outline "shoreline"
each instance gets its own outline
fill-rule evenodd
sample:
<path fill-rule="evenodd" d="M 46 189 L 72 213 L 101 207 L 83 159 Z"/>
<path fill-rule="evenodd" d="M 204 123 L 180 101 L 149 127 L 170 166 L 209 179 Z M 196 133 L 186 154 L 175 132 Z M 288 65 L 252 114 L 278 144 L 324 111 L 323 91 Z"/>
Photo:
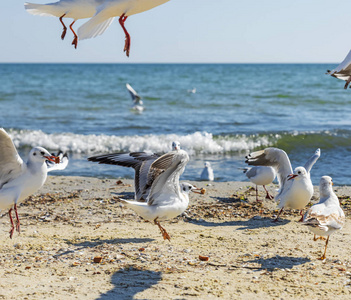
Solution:
<path fill-rule="evenodd" d="M 157 226 L 143 220 L 111 196 L 111 192 L 129 199 L 133 199 L 133 179 L 102 179 L 90 177 L 60 176 L 48 176 L 47 182 L 35 195 L 20 205 L 18 209 L 22 233 L 15 232 L 12 240 L 8 237 L 9 218 L 3 211 L 0 220 L 0 299 L 114 299 L 188 299 L 202 298 L 219 299 L 242 299 L 250 297 L 254 299 L 290 298 L 299 299 L 308 297 L 348 299 L 351 294 L 351 261 L 348 254 L 351 241 L 350 209 L 349 196 L 351 192 L 351 186 L 334 186 L 346 215 L 345 227 L 331 236 L 327 252 L 327 259 L 323 261 L 316 259 L 323 253 L 325 241 L 313 242 L 313 234 L 298 222 L 298 212 L 287 210 L 278 223 L 271 223 L 272 215 L 277 212 L 277 203 L 273 200 L 266 200 L 257 204 L 251 182 L 214 182 L 188 181 L 200 188 L 206 188 L 206 195 L 191 194 L 187 217 L 179 217 L 162 223 L 171 237 L 171 242 L 164 241 Z M 312 203 L 319 200 L 318 188 L 316 186 Z M 268 190 L 274 194 L 275 185 L 268 185 Z M 264 195 L 263 189 L 259 187 L 260 200 Z M 101 257 L 101 263 L 94 263 L 95 257 Z M 199 260 L 199 256 L 208 257 L 208 261 Z M 117 185 L 117 180 L 121 180 L 122 184 Z"/>

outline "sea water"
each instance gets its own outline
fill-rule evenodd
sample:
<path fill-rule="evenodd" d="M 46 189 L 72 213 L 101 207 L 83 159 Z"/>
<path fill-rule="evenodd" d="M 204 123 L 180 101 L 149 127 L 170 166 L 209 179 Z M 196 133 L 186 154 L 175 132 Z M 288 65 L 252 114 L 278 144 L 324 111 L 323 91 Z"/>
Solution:
<path fill-rule="evenodd" d="M 163 153 L 170 151 L 172 141 L 178 140 L 190 156 L 190 160 L 181 179 L 198 181 L 205 161 L 211 162 L 217 181 L 247 180 L 239 167 L 245 167 L 245 157 L 249 152 L 267 147 L 277 147 L 285 150 L 289 155 L 293 168 L 304 164 L 317 148 L 321 148 L 321 156 L 311 171 L 313 183 L 317 186 L 322 175 L 330 175 L 336 185 L 351 185 L 350 159 L 351 155 L 351 90 L 343 90 L 344 82 L 324 74 L 327 69 L 333 68 L 335 64 L 0 64 L 0 124 L 11 136 L 22 157 L 26 157 L 31 147 L 39 145 L 51 151 L 66 150 L 70 157 L 70 163 L 66 170 L 54 174 L 107 177 L 133 177 L 133 170 L 117 166 L 101 165 L 86 161 L 89 156 L 113 152 L 148 151 Z M 132 102 L 126 87 L 127 82 L 141 95 L 145 108 L 141 114 L 131 110 Z M 196 87 L 196 93 L 191 92 Z"/>

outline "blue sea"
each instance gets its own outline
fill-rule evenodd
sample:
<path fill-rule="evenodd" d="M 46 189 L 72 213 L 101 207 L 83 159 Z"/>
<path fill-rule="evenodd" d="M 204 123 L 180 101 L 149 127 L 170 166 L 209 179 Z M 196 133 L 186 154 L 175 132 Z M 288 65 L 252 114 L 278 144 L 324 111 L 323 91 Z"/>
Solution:
<path fill-rule="evenodd" d="M 304 164 L 317 148 L 321 148 L 322 155 L 312 170 L 313 184 L 318 185 L 320 176 L 331 175 L 336 185 L 351 185 L 351 90 L 343 90 L 344 82 L 324 74 L 326 70 L 334 68 L 335 64 L 0 64 L 0 126 L 9 132 L 22 157 L 26 157 L 31 147 L 39 145 L 51 151 L 67 150 L 71 160 L 67 169 L 55 174 L 104 177 L 133 177 L 133 170 L 117 166 L 99 165 L 85 160 L 92 155 L 114 152 L 142 151 L 146 150 L 162 153 L 170 150 L 172 141 L 178 140 L 190 156 L 190 161 L 181 179 L 198 180 L 205 161 L 211 162 L 217 181 L 248 180 L 239 168 L 245 166 L 245 157 L 250 151 L 271 147 L 283 148 L 289 155 L 293 168 Z M 131 99 L 126 87 L 127 82 L 143 97 L 145 110 L 139 114 L 131 110 Z M 196 87 L 196 93 L 188 92 Z"/>

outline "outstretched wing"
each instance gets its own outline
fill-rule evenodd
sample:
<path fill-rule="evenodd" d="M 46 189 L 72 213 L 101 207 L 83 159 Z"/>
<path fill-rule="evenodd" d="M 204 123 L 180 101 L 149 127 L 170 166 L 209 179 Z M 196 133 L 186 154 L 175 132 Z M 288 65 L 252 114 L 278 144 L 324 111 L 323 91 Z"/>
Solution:
<path fill-rule="evenodd" d="M 133 88 L 127 83 L 126 86 L 132 98 L 132 101 L 135 103 L 139 102 L 140 99 L 141 101 L 141 98 Z"/>
<path fill-rule="evenodd" d="M 179 179 L 180 175 L 184 172 L 185 167 L 189 160 L 188 154 L 183 150 L 176 150 L 165 154 L 159 158 L 151 165 L 149 174 L 148 183 L 151 187 L 150 192 L 148 198 L 148 205 L 155 205 L 164 204 L 168 201 L 173 201 L 171 195 L 175 195 L 179 198 Z"/>
<path fill-rule="evenodd" d="M 321 153 L 320 149 L 319 148 L 315 151 L 314 155 L 311 156 L 304 166 L 304 167 L 309 174 L 313 166 L 319 158 Z"/>
<path fill-rule="evenodd" d="M 135 179 L 134 177 L 135 185 L 135 196 L 137 201 L 142 200 L 146 200 L 149 190 L 151 186 L 147 186 L 148 179 L 150 167 L 155 160 L 161 156 L 159 154 L 143 152 L 133 152 L 131 153 L 115 153 L 95 156 L 87 158 L 90 161 L 99 162 L 99 164 L 109 164 L 122 166 L 126 167 L 130 167 L 134 168 L 135 172 Z"/>
<path fill-rule="evenodd" d="M 349 76 L 351 75 L 351 52 L 350 50 L 348 54 L 345 58 L 337 67 L 330 71 L 327 71 L 327 74 L 329 74 L 334 77 L 336 77 L 338 78 L 346 75 Z"/>
<path fill-rule="evenodd" d="M 67 153 L 62 153 L 64 152 L 60 151 L 59 152 L 57 155 L 53 154 L 54 156 L 59 157 L 59 163 L 52 162 L 47 160 L 46 162 L 47 166 L 47 172 L 49 172 L 59 170 L 64 170 L 67 166 L 69 162 L 69 159 Z"/>
<path fill-rule="evenodd" d="M 3 185 L 7 183 L 13 179 L 18 177 L 23 171 L 23 161 L 18 154 L 17 150 L 10 137 L 3 128 L 0 128 L 0 190 Z"/>

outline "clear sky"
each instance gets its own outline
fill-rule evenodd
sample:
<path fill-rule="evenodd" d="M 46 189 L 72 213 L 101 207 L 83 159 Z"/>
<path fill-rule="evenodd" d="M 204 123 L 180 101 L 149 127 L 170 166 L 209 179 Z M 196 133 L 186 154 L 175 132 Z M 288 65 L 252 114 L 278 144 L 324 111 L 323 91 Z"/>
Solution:
<path fill-rule="evenodd" d="M 104 34 L 96 38 L 80 41 L 76 50 L 70 44 L 72 40 L 72 34 L 69 30 L 64 41 L 60 39 L 62 28 L 58 18 L 29 15 L 24 8 L 24 1 L 16 0 L 1 0 L 0 9 L 0 25 L 1 39 L 0 62 L 102 62 L 125 63 L 144 62 L 148 63 L 159 62 L 190 63 L 204 62 L 208 63 L 287 62 L 317 63 L 322 62 L 341 62 L 351 48 L 351 4 L 350 0 L 241 0 L 172 0 L 156 8 L 130 17 L 126 22 L 126 27 L 131 35 L 131 53 L 128 59 L 123 52 L 124 34 L 116 19 Z M 30 0 L 34 3 L 49 3 L 51 0 Z M 79 20 L 73 27 L 76 29 L 87 20 Z M 69 25 L 71 20 L 66 19 L 65 23 Z"/>

